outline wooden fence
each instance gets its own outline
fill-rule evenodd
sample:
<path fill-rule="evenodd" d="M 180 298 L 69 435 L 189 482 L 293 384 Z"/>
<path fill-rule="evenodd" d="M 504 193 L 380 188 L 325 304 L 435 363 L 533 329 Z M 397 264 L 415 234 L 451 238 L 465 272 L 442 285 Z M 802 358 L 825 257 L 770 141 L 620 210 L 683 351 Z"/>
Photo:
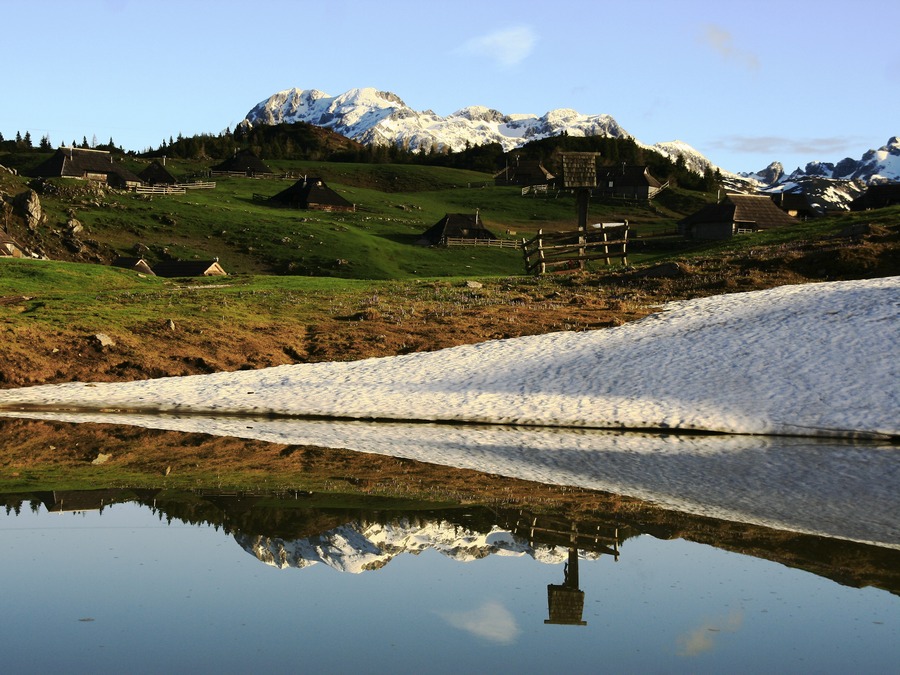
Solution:
<path fill-rule="evenodd" d="M 544 233 L 540 229 L 536 236 L 529 240 L 523 239 L 520 244 L 523 251 L 526 273 L 542 275 L 550 271 L 583 270 L 586 261 L 603 259 L 608 266 L 612 258 L 620 258 L 623 264 L 627 266 L 627 254 L 628 226 L 627 221 L 623 223 L 603 223 L 573 232 Z"/>
<path fill-rule="evenodd" d="M 138 194 L 161 194 L 165 195 L 178 194 L 185 194 L 187 190 L 198 189 L 215 189 L 217 183 L 206 181 L 199 181 L 195 182 L 170 185 L 136 186 L 134 191 Z"/>
<path fill-rule="evenodd" d="M 482 246 L 506 248 L 516 248 L 520 246 L 519 241 L 508 239 L 492 239 L 458 238 L 447 237 L 444 241 L 446 246 Z"/>

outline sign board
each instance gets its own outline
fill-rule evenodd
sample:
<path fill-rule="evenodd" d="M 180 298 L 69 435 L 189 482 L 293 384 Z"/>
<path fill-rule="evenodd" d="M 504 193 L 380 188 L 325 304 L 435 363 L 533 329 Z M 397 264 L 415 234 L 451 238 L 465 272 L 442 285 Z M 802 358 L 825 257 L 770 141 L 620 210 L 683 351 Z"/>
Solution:
<path fill-rule="evenodd" d="M 595 188 L 597 184 L 597 159 L 601 153 L 593 152 L 569 152 L 561 154 L 562 162 L 562 185 L 563 189 L 582 188 Z"/>

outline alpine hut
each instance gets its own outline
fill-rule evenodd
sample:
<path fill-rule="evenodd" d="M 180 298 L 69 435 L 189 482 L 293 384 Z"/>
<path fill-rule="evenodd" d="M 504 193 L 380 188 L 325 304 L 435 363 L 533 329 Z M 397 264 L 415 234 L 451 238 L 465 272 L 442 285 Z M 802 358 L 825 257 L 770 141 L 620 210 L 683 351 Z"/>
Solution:
<path fill-rule="evenodd" d="M 268 175 L 273 173 L 269 167 L 256 155 L 251 150 L 242 150 L 236 152 L 232 157 L 211 168 L 211 172 L 220 174 L 241 175 L 252 177 L 263 175 Z"/>
<path fill-rule="evenodd" d="M 210 260 L 191 260 L 187 261 L 169 260 L 162 261 L 153 266 L 153 271 L 157 276 L 169 278 L 180 277 L 223 276 L 228 276 L 216 257 L 216 259 Z"/>
<path fill-rule="evenodd" d="M 350 202 L 324 183 L 320 178 L 310 178 L 304 177 L 286 189 L 269 198 L 268 202 L 278 205 L 287 206 L 292 208 L 307 209 L 334 212 L 350 212 L 355 211 L 355 205 Z"/>
<path fill-rule="evenodd" d="M 893 205 L 900 204 L 900 183 L 884 183 L 878 184 L 870 185 L 864 193 L 852 201 L 849 206 L 851 211 L 862 211 L 872 209 L 882 208 Z"/>
<path fill-rule="evenodd" d="M 622 163 L 621 165 L 598 167 L 597 187 L 592 191 L 595 195 L 600 196 L 647 201 L 651 200 L 662 190 L 667 186 L 651 175 L 647 166 L 639 165 L 630 165 Z"/>
<path fill-rule="evenodd" d="M 155 273 L 147 261 L 141 257 L 127 257 L 123 256 L 115 259 L 112 263 L 112 266 L 126 269 L 130 269 L 136 272 L 150 276 L 155 276 Z"/>
<path fill-rule="evenodd" d="M 693 214 L 678 222 L 679 232 L 688 238 L 699 239 L 726 239 L 735 235 L 797 224 L 797 220 L 780 209 L 768 195 L 747 195 L 731 194 L 715 204 L 709 204 Z"/>
<path fill-rule="evenodd" d="M 142 184 L 142 179 L 115 161 L 110 152 L 64 146 L 58 149 L 55 154 L 36 167 L 31 173 L 34 177 L 54 178 L 52 177 L 74 178 L 105 183 L 115 188 L 132 189 Z"/>
<path fill-rule="evenodd" d="M 445 246 L 455 243 L 466 244 L 498 239 L 498 237 L 484 227 L 477 210 L 475 214 L 447 213 L 441 220 L 424 232 L 416 243 L 422 246 Z"/>
<path fill-rule="evenodd" d="M 175 185 L 178 181 L 168 170 L 163 163 L 155 160 L 137 175 L 146 183 L 151 186 L 158 185 Z"/>
<path fill-rule="evenodd" d="M 22 249 L 7 233 L 0 229 L 0 257 L 10 257 L 21 258 L 26 256 Z"/>

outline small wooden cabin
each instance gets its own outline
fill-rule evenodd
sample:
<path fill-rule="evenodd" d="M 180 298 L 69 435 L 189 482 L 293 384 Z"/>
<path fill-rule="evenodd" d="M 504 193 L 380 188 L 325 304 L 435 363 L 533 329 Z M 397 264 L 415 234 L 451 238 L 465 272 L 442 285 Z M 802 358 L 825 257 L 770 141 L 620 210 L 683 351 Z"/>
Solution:
<path fill-rule="evenodd" d="M 850 203 L 850 211 L 862 211 L 872 209 L 882 208 L 893 205 L 900 204 L 900 183 L 884 183 L 882 184 L 870 185 L 865 192 Z"/>
<path fill-rule="evenodd" d="M 155 160 L 142 171 L 138 175 L 145 183 L 152 186 L 157 185 L 175 185 L 178 181 L 168 170 L 163 163 Z"/>
<path fill-rule="evenodd" d="M 26 257 L 24 252 L 20 246 L 4 231 L 0 229 L 0 257 L 8 257 L 21 258 Z"/>
<path fill-rule="evenodd" d="M 173 260 L 162 261 L 153 266 L 153 271 L 157 276 L 169 278 L 182 277 L 221 276 L 228 276 L 216 257 L 216 259 L 210 260 L 177 261 Z"/>
<path fill-rule="evenodd" d="M 797 220 L 777 207 L 769 195 L 748 195 L 730 194 L 719 202 L 707 205 L 693 214 L 678 222 L 679 232 L 688 238 L 699 239 L 726 239 L 738 234 L 797 224 Z"/>
<path fill-rule="evenodd" d="M 310 178 L 304 177 L 283 191 L 269 198 L 268 202 L 279 205 L 295 208 L 325 211 L 330 212 L 350 212 L 355 211 L 355 205 L 347 200 L 327 185 L 319 178 Z"/>
<path fill-rule="evenodd" d="M 39 165 L 31 172 L 34 177 L 55 178 L 53 177 L 74 178 L 104 183 L 116 188 L 131 189 L 143 184 L 142 179 L 116 161 L 113 155 L 107 151 L 77 148 L 64 146 L 58 149 L 54 155 Z"/>
<path fill-rule="evenodd" d="M 249 150 L 242 150 L 237 152 L 230 158 L 211 168 L 211 171 L 215 173 L 224 173 L 251 177 L 268 175 L 274 173 L 256 154 Z"/>
<path fill-rule="evenodd" d="M 473 214 L 448 213 L 439 221 L 424 232 L 416 243 L 422 246 L 446 246 L 454 240 L 484 241 L 489 240 L 498 240 L 497 236 L 484 227 L 478 212 Z"/>
<path fill-rule="evenodd" d="M 622 164 L 614 166 L 606 166 L 598 168 L 597 187 L 592 191 L 594 195 L 608 197 L 646 201 L 652 200 L 666 186 L 651 175 L 647 166 Z"/>
<path fill-rule="evenodd" d="M 132 270 L 142 274 L 155 276 L 155 273 L 148 262 L 143 257 L 125 257 L 124 256 L 115 259 L 112 263 L 112 266 Z"/>

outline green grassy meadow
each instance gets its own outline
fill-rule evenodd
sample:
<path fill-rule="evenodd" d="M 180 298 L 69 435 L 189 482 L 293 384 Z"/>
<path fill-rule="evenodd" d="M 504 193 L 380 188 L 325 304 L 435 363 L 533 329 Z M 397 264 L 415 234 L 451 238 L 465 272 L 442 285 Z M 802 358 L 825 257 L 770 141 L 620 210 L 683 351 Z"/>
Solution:
<path fill-rule="evenodd" d="M 524 271 L 521 253 L 513 248 L 432 248 L 415 245 L 421 234 L 448 213 L 478 213 L 487 227 L 499 237 L 517 240 L 534 235 L 540 228 L 548 231 L 574 229 L 578 220 L 572 193 L 522 197 L 519 187 L 495 187 L 489 174 L 450 168 L 425 166 L 286 161 L 271 163 L 275 172 L 319 177 L 358 208 L 355 213 L 331 213 L 274 207 L 253 197 L 271 197 L 289 186 L 297 179 L 214 177 L 215 189 L 190 190 L 184 195 L 145 195 L 94 188 L 79 180 L 53 179 L 54 189 L 39 195 L 49 228 L 60 228 L 73 217 L 86 227 L 81 237 L 92 239 L 119 255 L 135 255 L 138 249 L 152 262 L 166 255 L 181 259 L 210 259 L 216 256 L 229 274 L 271 274 L 373 279 L 421 278 L 453 276 L 502 276 L 520 274 Z M 707 195 L 675 190 L 650 205 L 620 202 L 591 204 L 591 221 L 629 221 L 639 235 L 673 231 L 685 208 L 702 205 Z M 195 162 L 168 161 L 167 167 L 178 179 L 189 181 L 200 176 L 206 167 Z M 148 162 L 128 157 L 128 167 L 138 173 Z M 26 189 L 26 178 L 18 177 L 19 186 L 5 184 L 7 193 Z"/>

